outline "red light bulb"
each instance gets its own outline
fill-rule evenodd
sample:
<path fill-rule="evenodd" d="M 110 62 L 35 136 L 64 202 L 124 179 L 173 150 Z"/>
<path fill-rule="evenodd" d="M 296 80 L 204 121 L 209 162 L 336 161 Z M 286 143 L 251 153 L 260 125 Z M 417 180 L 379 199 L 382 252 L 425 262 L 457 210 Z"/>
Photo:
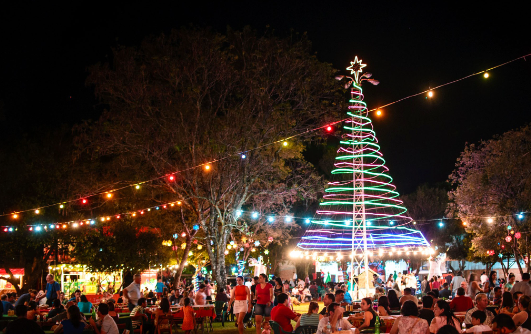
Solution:
<path fill-rule="evenodd" d="M 170 175 L 168 178 L 169 181 L 173 182 L 175 180 L 175 176 L 174 175 Z"/>
<path fill-rule="evenodd" d="M 86 199 L 82 199 L 81 203 L 82 201 L 82 204 L 87 204 L 88 202 L 88 200 Z"/>
<path fill-rule="evenodd" d="M 332 130 L 332 126 L 327 126 L 326 130 L 329 132 L 333 131 Z"/>

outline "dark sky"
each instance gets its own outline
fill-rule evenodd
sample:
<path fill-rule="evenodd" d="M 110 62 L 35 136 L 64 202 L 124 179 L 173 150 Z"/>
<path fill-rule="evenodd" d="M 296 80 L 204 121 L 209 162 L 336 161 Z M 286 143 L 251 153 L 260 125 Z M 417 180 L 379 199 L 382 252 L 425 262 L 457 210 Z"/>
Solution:
<path fill-rule="evenodd" d="M 330 62 L 343 71 L 356 54 L 368 64 L 366 68 L 382 84 L 364 89 L 369 108 L 375 107 L 530 53 L 531 42 L 528 12 L 517 5 L 508 9 L 502 1 L 494 7 L 482 5 L 470 7 L 425 3 L 421 6 L 409 6 L 372 1 L 375 5 L 363 5 L 356 1 L 282 2 L 262 1 L 217 1 L 212 4 L 204 1 L 174 1 L 174 5 L 168 6 L 146 2 L 142 5 L 99 5 L 94 2 L 71 2 L 64 6 L 47 2 L 5 6 L 0 13 L 0 129 L 4 135 L 17 135 L 38 126 L 55 127 L 63 123 L 71 124 L 98 116 L 92 91 L 84 85 L 87 66 L 106 60 L 115 45 L 137 45 L 146 35 L 157 34 L 191 23 L 224 32 L 228 24 L 238 30 L 247 24 L 261 32 L 268 25 L 281 35 L 290 31 L 307 32 L 320 60 Z M 384 116 L 374 121 L 375 129 L 392 175 L 400 193 L 412 192 L 420 183 L 445 181 L 466 142 L 476 142 L 521 126 L 531 121 L 531 56 L 527 61 L 521 60 L 492 71 L 489 79 L 474 77 L 436 91 L 434 99 L 428 100 L 421 96 L 394 105 L 384 110 Z"/>

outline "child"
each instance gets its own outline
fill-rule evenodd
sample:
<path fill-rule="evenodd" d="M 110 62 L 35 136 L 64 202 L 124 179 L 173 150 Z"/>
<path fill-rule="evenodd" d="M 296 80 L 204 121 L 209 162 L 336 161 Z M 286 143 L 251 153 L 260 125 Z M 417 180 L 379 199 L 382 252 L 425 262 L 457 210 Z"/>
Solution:
<path fill-rule="evenodd" d="M 478 311 L 473 312 L 471 316 L 472 320 L 472 325 L 474 326 L 466 330 L 466 333 L 471 333 L 488 331 L 492 331 L 492 329 L 488 326 L 483 324 L 486 319 L 486 315 L 484 311 L 476 310 Z"/>
<path fill-rule="evenodd" d="M 193 309 L 190 305 L 190 299 L 188 298 L 184 298 L 184 305 L 183 310 L 184 316 L 182 326 L 182 330 L 184 330 L 186 334 L 190 334 L 191 332 L 195 327 L 195 318 Z"/>
<path fill-rule="evenodd" d="M 269 334 L 271 333 L 271 329 L 270 324 L 266 322 L 263 327 L 264 328 L 261 334 Z"/>

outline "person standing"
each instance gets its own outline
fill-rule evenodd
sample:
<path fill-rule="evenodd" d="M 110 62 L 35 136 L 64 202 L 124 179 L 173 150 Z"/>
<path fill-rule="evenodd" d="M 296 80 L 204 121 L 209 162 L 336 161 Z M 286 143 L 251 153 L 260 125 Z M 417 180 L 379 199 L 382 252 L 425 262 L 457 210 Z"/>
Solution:
<path fill-rule="evenodd" d="M 485 271 L 483 271 L 481 276 L 480 277 L 481 284 L 484 285 L 488 280 L 488 276 L 487 276 Z"/>
<path fill-rule="evenodd" d="M 136 274 L 135 273 L 133 282 L 127 287 L 123 290 L 123 294 L 126 299 L 127 299 L 130 312 L 136 307 L 141 296 L 140 284 L 141 282 L 141 276 L 140 274 Z"/>
<path fill-rule="evenodd" d="M 195 299 L 195 305 L 205 305 L 206 303 L 205 285 L 206 284 L 202 283 L 199 285 L 199 289 L 196 294 Z"/>
<path fill-rule="evenodd" d="M 231 298 L 228 304 L 228 310 L 234 304 L 233 314 L 236 315 L 236 321 L 239 333 L 240 334 L 244 334 L 244 325 L 243 321 L 246 314 L 251 312 L 251 299 L 250 292 L 249 288 L 244 285 L 242 276 L 237 276 L 236 281 L 237 285 L 232 289 L 231 294 Z"/>
<path fill-rule="evenodd" d="M 46 293 L 46 303 L 49 307 L 53 305 L 53 301 L 58 298 L 58 294 L 61 290 L 59 283 L 55 282 L 53 275 L 50 274 L 46 276 L 46 283 L 47 281 L 45 293 Z"/>
<path fill-rule="evenodd" d="M 470 298 L 474 299 L 477 294 L 482 291 L 481 288 L 478 283 L 476 274 L 471 274 L 469 278 L 469 282 L 468 295 Z"/>
<path fill-rule="evenodd" d="M 208 301 L 212 301 L 212 286 L 209 281 L 210 280 L 205 280 L 204 282 L 205 286 L 205 290 L 204 290 L 207 302 Z"/>
<path fill-rule="evenodd" d="M 267 276 L 263 273 L 259 275 L 259 284 L 257 284 L 255 289 L 256 293 L 257 301 L 254 308 L 256 327 L 256 334 L 261 334 L 261 327 L 263 318 L 265 318 L 265 323 L 269 323 L 274 296 L 274 289 L 272 285 L 267 282 Z"/>
<path fill-rule="evenodd" d="M 161 278 L 158 278 L 158 280 L 155 287 L 155 291 L 157 295 L 157 297 L 162 297 L 164 290 L 164 283 L 163 283 Z"/>
<path fill-rule="evenodd" d="M 530 274 L 528 273 L 523 273 L 522 276 L 522 281 L 515 283 L 511 289 L 510 293 L 513 293 L 519 291 L 523 293 L 523 294 L 527 296 L 531 296 L 531 286 L 529 285 L 530 281 Z"/>
<path fill-rule="evenodd" d="M 508 277 L 508 281 L 504 286 L 504 291 L 511 291 L 511 290 L 515 283 L 515 276 L 512 272 Z"/>
<path fill-rule="evenodd" d="M 429 287 L 429 283 L 427 279 L 427 276 L 424 276 L 424 278 L 421 283 L 421 293 L 424 294 L 428 292 L 429 292 L 430 288 Z"/>
<path fill-rule="evenodd" d="M 461 283 L 467 280 L 462 276 L 462 272 L 460 271 L 459 271 L 456 276 L 453 277 L 450 284 L 450 288 L 452 291 L 452 297 L 455 297 L 458 288 L 461 287 Z"/>

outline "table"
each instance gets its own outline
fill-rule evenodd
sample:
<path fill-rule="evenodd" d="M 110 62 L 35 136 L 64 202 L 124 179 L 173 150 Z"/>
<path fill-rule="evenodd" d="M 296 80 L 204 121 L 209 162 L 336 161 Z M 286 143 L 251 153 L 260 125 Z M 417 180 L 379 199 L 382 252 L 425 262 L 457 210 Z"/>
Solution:
<path fill-rule="evenodd" d="M 386 331 L 389 332 L 393 325 L 395 321 L 399 316 L 380 316 L 381 326 L 381 327 L 385 326 L 386 327 Z M 350 319 L 348 320 L 353 326 L 354 327 L 358 328 L 363 324 L 364 320 L 363 318 L 359 318 L 357 319 Z"/>

